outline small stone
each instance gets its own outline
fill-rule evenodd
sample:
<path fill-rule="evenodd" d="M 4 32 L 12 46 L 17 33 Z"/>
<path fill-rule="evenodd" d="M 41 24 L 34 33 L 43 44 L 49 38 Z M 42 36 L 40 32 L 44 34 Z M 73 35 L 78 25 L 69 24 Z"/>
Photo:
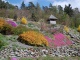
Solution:
<path fill-rule="evenodd" d="M 31 52 L 32 55 L 36 53 L 35 52 Z"/>
<path fill-rule="evenodd" d="M 44 54 L 41 56 L 46 57 L 46 55 Z"/>

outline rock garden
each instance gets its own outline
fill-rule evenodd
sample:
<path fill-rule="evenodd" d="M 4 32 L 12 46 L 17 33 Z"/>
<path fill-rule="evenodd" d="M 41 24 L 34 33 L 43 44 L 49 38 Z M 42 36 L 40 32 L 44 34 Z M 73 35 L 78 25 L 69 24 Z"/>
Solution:
<path fill-rule="evenodd" d="M 4 60 L 8 58 L 12 60 L 18 60 L 16 59 L 20 60 L 23 57 L 27 58 L 31 58 L 35 60 L 36 59 L 38 60 L 41 56 L 42 58 L 45 57 L 49 56 L 52 57 L 63 57 L 61 58 L 68 57 L 80 57 L 80 27 L 79 25 L 78 29 L 73 29 L 63 25 L 56 24 L 55 26 L 53 25 L 52 25 L 42 22 L 27 21 L 25 17 L 24 17 L 19 21 L 12 21 L 14 20 L 4 18 L 0 18 L 0 60 Z M 64 60 L 63 58 L 62 60 Z"/>

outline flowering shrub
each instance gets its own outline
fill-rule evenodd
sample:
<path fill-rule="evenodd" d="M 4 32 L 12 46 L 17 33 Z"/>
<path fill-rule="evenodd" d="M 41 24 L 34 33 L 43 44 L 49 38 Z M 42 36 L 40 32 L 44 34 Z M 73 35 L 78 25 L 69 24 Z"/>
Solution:
<path fill-rule="evenodd" d="M 4 19 L 0 19 L 0 33 L 5 34 L 11 34 L 12 28 L 12 26 L 7 23 Z"/>
<path fill-rule="evenodd" d="M 17 27 L 17 23 L 16 22 L 11 20 L 7 20 L 7 21 L 11 26 L 16 27 Z"/>
<path fill-rule="evenodd" d="M 0 32 L 2 30 L 5 23 L 6 23 L 4 19 L 0 18 Z"/>
<path fill-rule="evenodd" d="M 43 45 L 48 46 L 48 42 L 45 38 L 44 35 L 38 32 L 34 31 L 26 31 L 28 32 L 24 32 L 24 33 L 19 35 L 19 40 L 21 40 L 27 42 L 29 44 L 34 45 L 38 45 L 42 46 Z"/>
<path fill-rule="evenodd" d="M 69 32 L 69 28 L 66 26 L 64 26 L 64 30 L 67 32 Z"/>
<path fill-rule="evenodd" d="M 13 27 L 9 24 L 5 24 L 3 27 L 2 31 L 0 32 L 3 34 L 8 35 L 12 34 L 12 31 Z"/>
<path fill-rule="evenodd" d="M 27 24 L 27 21 L 25 17 L 23 17 L 21 21 L 22 24 Z"/>
<path fill-rule="evenodd" d="M 80 31 L 80 24 L 77 30 L 78 30 L 79 33 Z"/>

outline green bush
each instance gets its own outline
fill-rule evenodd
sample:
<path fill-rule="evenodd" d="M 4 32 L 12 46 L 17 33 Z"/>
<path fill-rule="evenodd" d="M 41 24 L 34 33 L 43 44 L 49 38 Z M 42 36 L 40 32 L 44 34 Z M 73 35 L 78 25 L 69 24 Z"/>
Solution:
<path fill-rule="evenodd" d="M 25 27 L 27 26 L 20 25 L 17 27 L 13 28 L 13 34 L 16 35 L 22 34 L 22 33 L 27 31 L 32 30 L 32 29 Z"/>
<path fill-rule="evenodd" d="M 35 31 L 39 32 L 39 30 L 37 29 L 33 29 L 33 31 Z"/>
<path fill-rule="evenodd" d="M 34 27 L 34 24 L 33 23 L 28 23 L 28 27 L 32 27 L 30 28 Z"/>

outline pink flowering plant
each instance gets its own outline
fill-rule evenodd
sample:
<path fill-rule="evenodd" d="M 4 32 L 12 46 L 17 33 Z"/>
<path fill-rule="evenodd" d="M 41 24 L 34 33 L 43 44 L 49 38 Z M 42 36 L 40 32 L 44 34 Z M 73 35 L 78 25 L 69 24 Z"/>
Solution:
<path fill-rule="evenodd" d="M 53 42 L 55 46 L 59 46 L 70 45 L 72 44 L 72 41 L 68 39 L 65 35 L 61 33 L 56 33 L 58 34 L 54 34 L 55 40 L 53 40 Z"/>

